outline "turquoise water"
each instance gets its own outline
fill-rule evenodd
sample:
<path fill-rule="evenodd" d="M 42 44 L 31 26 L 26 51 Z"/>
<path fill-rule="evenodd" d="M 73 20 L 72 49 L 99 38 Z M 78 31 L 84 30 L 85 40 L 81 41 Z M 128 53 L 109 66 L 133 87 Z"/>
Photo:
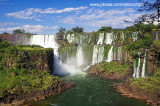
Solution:
<path fill-rule="evenodd" d="M 129 98 L 126 98 L 122 96 L 113 89 L 110 85 L 117 82 L 118 81 L 104 80 L 103 80 L 97 77 L 86 77 L 84 73 L 79 73 L 67 76 L 66 76 L 62 78 L 64 81 L 72 82 L 76 84 L 76 86 L 63 92 L 60 94 L 53 96 L 41 101 L 31 103 L 31 106 L 146 106 L 146 104 L 144 102 Z"/>

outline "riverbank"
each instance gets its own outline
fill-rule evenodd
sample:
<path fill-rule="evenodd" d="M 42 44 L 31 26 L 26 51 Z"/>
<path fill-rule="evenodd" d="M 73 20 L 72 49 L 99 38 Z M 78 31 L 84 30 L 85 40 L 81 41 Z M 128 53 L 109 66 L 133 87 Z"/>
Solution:
<path fill-rule="evenodd" d="M 118 84 L 113 84 L 113 88 L 115 88 L 117 92 L 121 93 L 121 95 L 122 95 L 129 98 L 134 98 L 145 101 L 148 104 L 150 104 L 154 106 L 159 106 L 160 104 L 160 96 L 159 98 L 160 93 L 159 90 L 160 92 L 159 83 L 160 85 L 159 80 L 159 78 L 153 77 L 149 78 L 130 79 L 125 82 Z"/>
<path fill-rule="evenodd" d="M 52 85 L 53 86 L 44 90 L 36 91 L 26 94 L 28 93 L 24 94 L 23 93 L 21 94 L 16 95 L 18 94 L 11 94 L 4 98 L 1 98 L 1 102 L 0 100 L 1 104 L 0 105 L 4 104 L 2 105 L 4 105 L 8 104 L 6 105 L 10 105 L 15 104 L 13 105 L 20 104 L 24 104 L 22 103 L 29 100 L 33 100 L 36 101 L 46 99 L 47 97 L 55 95 L 60 93 L 67 89 L 71 88 L 75 85 L 73 83 L 67 82 L 62 82 L 58 83 L 55 83 Z"/>

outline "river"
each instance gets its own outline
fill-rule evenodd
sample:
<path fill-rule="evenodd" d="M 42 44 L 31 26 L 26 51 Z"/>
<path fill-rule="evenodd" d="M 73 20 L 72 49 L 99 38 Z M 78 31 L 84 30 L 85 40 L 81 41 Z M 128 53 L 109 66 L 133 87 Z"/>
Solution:
<path fill-rule="evenodd" d="M 118 81 L 108 80 L 104 80 L 97 77 L 85 76 L 85 73 L 81 72 L 73 74 L 63 77 L 62 80 L 75 83 L 76 86 L 61 93 L 57 95 L 49 97 L 47 99 L 35 102 L 30 102 L 30 105 L 33 106 L 147 106 L 146 103 L 143 102 L 132 98 L 127 98 L 122 96 L 113 89 L 110 85 L 114 83 L 118 83 Z"/>

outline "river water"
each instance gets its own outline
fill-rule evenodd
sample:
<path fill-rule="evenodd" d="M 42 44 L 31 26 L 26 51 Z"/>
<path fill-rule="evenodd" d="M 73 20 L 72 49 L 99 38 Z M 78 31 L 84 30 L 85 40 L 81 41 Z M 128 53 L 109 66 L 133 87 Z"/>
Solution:
<path fill-rule="evenodd" d="M 118 83 L 118 81 L 108 80 L 104 80 L 97 77 L 85 76 L 85 73 L 81 72 L 80 72 L 78 73 L 77 73 L 63 77 L 62 80 L 75 83 L 76 85 L 76 86 L 61 93 L 57 95 L 53 96 L 50 97 L 44 100 L 36 102 L 30 102 L 31 106 L 147 106 L 144 102 L 131 98 L 127 98 L 122 96 L 113 89 L 110 85 L 114 83 Z"/>

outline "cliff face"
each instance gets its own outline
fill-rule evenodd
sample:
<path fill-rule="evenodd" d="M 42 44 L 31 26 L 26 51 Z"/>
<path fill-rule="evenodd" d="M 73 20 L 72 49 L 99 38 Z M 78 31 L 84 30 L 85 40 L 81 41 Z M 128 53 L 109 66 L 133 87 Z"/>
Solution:
<path fill-rule="evenodd" d="M 22 45 L 27 44 L 29 43 L 30 35 L 20 34 L 0 34 L 0 39 L 5 40 L 11 42 L 17 43 L 20 44 L 24 44 Z"/>
<path fill-rule="evenodd" d="M 46 71 L 52 73 L 53 67 L 53 58 L 54 60 L 53 54 L 53 50 L 51 49 L 43 49 L 43 48 L 40 50 L 30 50 L 20 49 L 14 50 L 14 48 L 7 50 L 9 51 L 5 51 L 1 50 L 0 53 L 0 64 L 1 64 L 0 68 L 1 70 L 5 70 L 13 68 L 22 69 L 33 70 L 37 70 Z"/>

